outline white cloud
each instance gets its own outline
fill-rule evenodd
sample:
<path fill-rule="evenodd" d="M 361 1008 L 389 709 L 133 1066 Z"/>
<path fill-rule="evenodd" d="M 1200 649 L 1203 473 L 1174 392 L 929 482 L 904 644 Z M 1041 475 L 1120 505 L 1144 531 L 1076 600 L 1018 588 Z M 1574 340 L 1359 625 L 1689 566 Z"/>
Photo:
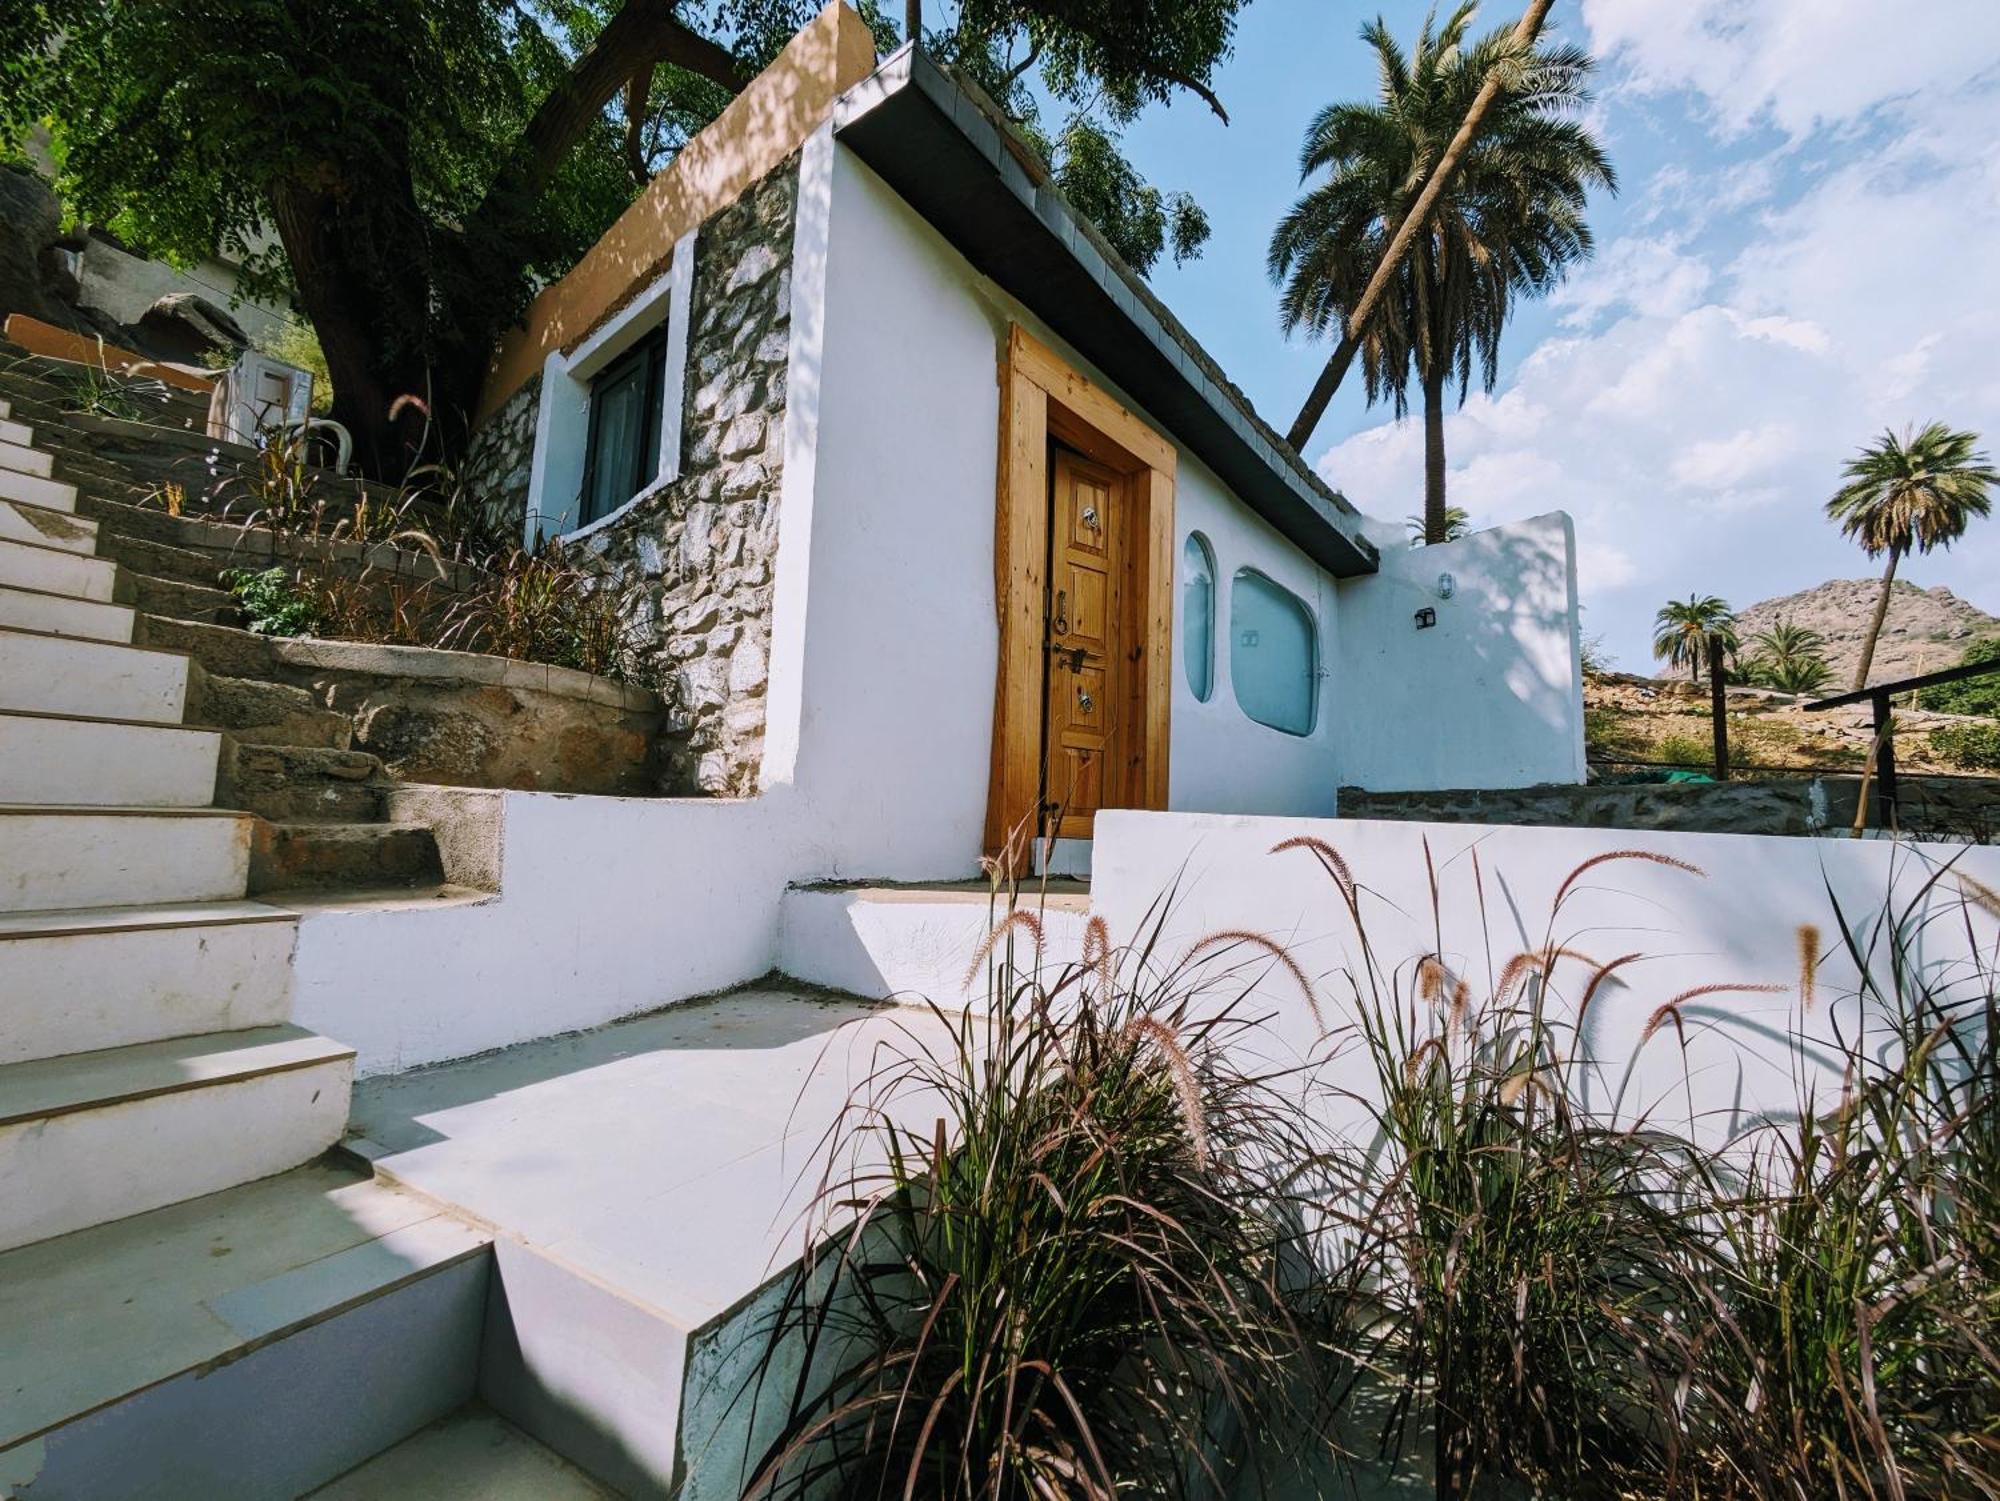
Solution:
<path fill-rule="evenodd" d="M 1844 460 L 1883 429 L 1933 417 L 1985 433 L 1989 449 L 2000 445 L 2000 303 L 1990 270 L 2000 238 L 2000 89 L 1971 86 L 1896 113 L 1894 127 L 1845 137 L 1810 174 L 1790 161 L 1765 195 L 1726 224 L 1731 253 L 1698 253 L 1673 216 L 1640 216 L 1559 299 L 1559 332 L 1538 344 L 1494 398 L 1476 397 L 1447 419 L 1450 497 L 1483 524 L 1564 508 L 1578 521 L 1580 581 L 1592 631 L 1606 630 L 1618 656 L 1642 663 L 1652 607 L 1695 588 L 1739 603 L 1873 570 L 1821 514 Z M 1361 431 L 1324 454 L 1320 469 L 1366 510 L 1399 517 L 1421 505 L 1421 426 L 1414 420 Z M 1959 547 L 1908 566 L 1920 585 L 1942 584 L 2000 612 L 2000 520 L 1976 529 Z M 1740 43 L 1753 51 L 1770 40 L 1764 6 L 1739 26 Z M 1722 12 L 1704 0 L 1692 6 L 1695 43 Z M 1665 16 L 1665 9 L 1634 3 L 1631 14 Z M 1796 12 L 1793 0 L 1772 0 L 1772 11 Z M 1986 57 L 2000 65 L 2000 35 Z"/>
<path fill-rule="evenodd" d="M 1689 90 L 1705 98 L 1708 116 L 1722 133 L 1738 133 L 1765 121 L 1797 140 L 1822 125 L 1843 125 L 1892 100 L 1961 87 L 1992 63 L 1991 43 L 2000 24 L 2000 7 L 1987 0 L 1926 0 L 1922 6 L 1901 6 L 1873 0 L 1583 0 L 1583 17 L 1591 48 L 1620 65 L 1620 86 L 1641 95 Z"/>

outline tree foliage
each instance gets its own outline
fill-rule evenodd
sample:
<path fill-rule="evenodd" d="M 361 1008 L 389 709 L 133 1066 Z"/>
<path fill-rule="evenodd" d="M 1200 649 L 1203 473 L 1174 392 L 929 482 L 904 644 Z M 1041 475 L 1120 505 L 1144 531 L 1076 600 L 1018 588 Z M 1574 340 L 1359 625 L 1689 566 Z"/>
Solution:
<path fill-rule="evenodd" d="M 253 292 L 289 295 L 320 337 L 336 387 L 335 415 L 356 431 L 364 461 L 383 472 L 463 421 L 498 333 L 518 319 L 533 288 L 564 272 L 657 172 L 819 8 L 819 0 L 549 0 L 534 7 L 475 0 L 21 0 L 0 10 L 0 138 L 16 143 L 37 125 L 48 130 L 62 193 L 81 218 L 112 226 L 138 248 L 187 263 L 220 249 L 248 264 Z M 1211 86 L 1244 0 L 965 0 L 926 45 L 982 84 L 1048 153 L 1057 181 L 1138 269 L 1198 252 L 1208 223 L 1191 199 L 1153 187 L 1121 154 L 1118 136 L 1144 106 L 1188 92 L 1219 109 Z M 882 46 L 898 39 L 873 0 L 861 7 Z M 388 408 L 409 393 L 425 399 L 393 425 Z"/>
<path fill-rule="evenodd" d="M 1992 674 L 1919 690 L 1918 706 L 1927 711 L 1965 715 L 1982 715 L 2000 718 L 2000 671 Z M 2000 661 L 2000 638 L 1990 638 L 1971 644 L 1962 655 L 1958 665 L 1968 666 L 1986 662 Z"/>
<path fill-rule="evenodd" d="M 1670 601 L 1656 612 L 1653 656 L 1674 668 L 1688 668 L 1691 680 L 1698 681 L 1709 650 L 1711 639 L 1719 642 L 1724 653 L 1732 656 L 1739 650 L 1735 614 L 1721 597 L 1690 595 L 1686 601 Z"/>
<path fill-rule="evenodd" d="M 1376 99 L 1327 105 L 1309 125 L 1298 162 L 1305 190 L 1274 230 L 1268 253 L 1268 272 L 1281 287 L 1280 316 L 1285 332 L 1337 333 L 1360 300 L 1400 225 L 1488 79 L 1498 70 L 1509 79 L 1406 255 L 1359 348 L 1366 399 L 1406 413 L 1413 379 L 1421 395 L 1426 421 L 1426 515 L 1432 540 L 1444 540 L 1446 501 L 1442 425 L 1445 392 L 1455 384 L 1461 402 L 1475 380 L 1489 391 L 1497 380 L 1499 340 L 1516 298 L 1544 294 L 1594 248 L 1584 211 L 1591 188 L 1615 189 L 1616 177 L 1604 150 L 1581 118 L 1594 59 L 1574 45 L 1543 43 L 1522 54 L 1507 27 L 1474 38 L 1475 3 L 1468 0 L 1439 23 L 1427 18 L 1411 50 L 1400 45 L 1380 18 L 1361 28 L 1381 79 Z"/>

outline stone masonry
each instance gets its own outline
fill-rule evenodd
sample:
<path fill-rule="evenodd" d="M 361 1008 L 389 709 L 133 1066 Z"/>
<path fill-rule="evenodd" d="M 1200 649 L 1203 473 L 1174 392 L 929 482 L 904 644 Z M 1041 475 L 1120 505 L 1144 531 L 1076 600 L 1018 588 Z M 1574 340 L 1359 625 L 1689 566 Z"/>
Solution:
<path fill-rule="evenodd" d="M 542 381 L 538 373 L 518 390 L 470 438 L 463 467 L 463 478 L 469 494 L 480 497 L 496 528 L 510 534 L 518 532 L 527 509 L 535 433 Z"/>
<path fill-rule="evenodd" d="M 762 755 L 789 340 L 790 263 L 799 174 L 795 156 L 701 226 L 696 242 L 685 382 L 680 477 L 646 495 L 630 512 L 582 541 L 582 553 L 618 592 L 637 679 L 657 688 L 668 707 L 659 752 L 660 790 L 670 795 L 742 795 L 754 790 Z M 539 382 L 528 383 L 476 436 L 468 468 L 516 518 L 524 514 Z"/>

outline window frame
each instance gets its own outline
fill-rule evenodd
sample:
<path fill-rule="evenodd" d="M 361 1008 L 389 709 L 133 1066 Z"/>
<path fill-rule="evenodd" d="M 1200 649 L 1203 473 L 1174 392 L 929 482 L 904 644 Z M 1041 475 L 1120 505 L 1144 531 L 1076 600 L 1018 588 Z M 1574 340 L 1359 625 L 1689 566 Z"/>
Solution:
<path fill-rule="evenodd" d="M 664 419 L 665 370 L 671 309 L 666 318 L 636 340 L 589 380 L 589 411 L 583 471 L 578 502 L 578 531 L 616 514 L 635 497 L 659 483 Z M 644 362 L 638 456 L 629 492 L 593 514 L 592 499 L 600 459 L 605 390 L 614 382 L 628 377 L 634 366 Z"/>
<path fill-rule="evenodd" d="M 1231 688 L 1237 707 L 1249 722 L 1295 739 L 1310 739 L 1320 728 L 1320 686 L 1323 675 L 1324 650 L 1318 613 L 1308 600 L 1261 569 L 1245 565 L 1236 569 L 1231 576 L 1229 627 Z M 1238 627 L 1235 613 L 1238 591 L 1245 580 L 1253 578 L 1292 604 L 1305 623 L 1310 654 L 1305 675 L 1308 695 L 1306 728 L 1301 730 L 1270 722 L 1255 715 L 1243 699 L 1243 675 L 1237 671 Z"/>
<path fill-rule="evenodd" d="M 1217 676 L 1216 630 L 1219 618 L 1218 603 L 1221 592 L 1221 574 L 1214 547 L 1206 535 L 1198 529 L 1190 529 L 1185 535 L 1181 550 L 1183 570 L 1181 593 L 1183 612 L 1179 633 L 1183 667 L 1183 679 L 1196 702 L 1205 704 L 1214 700 Z M 1195 664 L 1188 634 L 1191 618 L 1185 610 L 1189 588 L 1192 582 L 1191 552 L 1198 552 L 1207 575 L 1207 650 L 1203 670 L 1203 683 L 1198 688 L 1194 674 Z"/>

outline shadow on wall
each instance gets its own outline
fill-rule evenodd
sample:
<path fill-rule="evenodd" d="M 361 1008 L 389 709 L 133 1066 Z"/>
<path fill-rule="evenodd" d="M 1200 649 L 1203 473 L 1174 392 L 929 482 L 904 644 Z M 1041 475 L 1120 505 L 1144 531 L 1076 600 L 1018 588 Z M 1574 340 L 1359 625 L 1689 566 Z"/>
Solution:
<path fill-rule="evenodd" d="M 1454 543 L 1419 548 L 1385 547 L 1378 574 L 1341 583 L 1338 598 L 1343 781 L 1380 792 L 1582 783 L 1585 775 L 1574 534 L 1568 515 L 1556 512 L 1474 534 Z M 1432 611 L 1435 624 L 1420 628 L 1419 611 Z"/>

